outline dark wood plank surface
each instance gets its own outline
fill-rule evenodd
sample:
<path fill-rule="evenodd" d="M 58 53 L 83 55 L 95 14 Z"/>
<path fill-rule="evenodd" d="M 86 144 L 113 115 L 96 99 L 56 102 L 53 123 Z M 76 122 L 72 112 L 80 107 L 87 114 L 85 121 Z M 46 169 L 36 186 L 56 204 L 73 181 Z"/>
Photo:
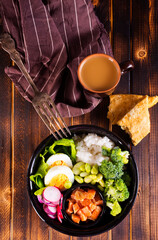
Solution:
<path fill-rule="evenodd" d="M 0 137 L 0 154 L 1 158 L 0 177 L 0 239 L 5 240 L 52 240 L 56 239 L 69 240 L 99 240 L 127 240 L 158 240 L 158 189 L 157 185 L 158 179 L 158 150 L 157 146 L 158 136 L 158 105 L 154 106 L 150 111 L 151 127 L 151 132 L 138 146 L 134 147 L 129 144 L 138 166 L 139 174 L 139 189 L 135 204 L 128 216 L 116 227 L 109 231 L 99 235 L 85 238 L 79 237 L 74 237 L 62 234 L 47 226 L 38 216 L 35 212 L 30 203 L 27 192 L 26 180 L 27 168 L 31 155 L 39 143 L 50 134 L 35 112 L 31 104 L 25 101 L 21 96 L 4 72 L 4 67 L 11 63 L 8 56 L 1 48 L 0 51 Z M 158 95 L 158 38 L 158 14 L 157 16 L 158 2 L 155 0 L 148 1 L 144 0 L 110 0 L 108 1 L 100 0 L 96 12 L 110 34 L 111 42 L 113 48 L 114 56 L 119 63 L 130 58 L 134 60 L 135 68 L 132 73 L 122 76 L 119 86 L 116 90 L 116 93 L 132 93 L 139 94 Z M 68 125 L 85 124 L 92 124 L 106 128 L 112 128 L 106 117 L 108 102 L 106 98 L 102 103 L 91 112 L 86 115 L 69 119 L 65 119 Z M 114 126 L 112 130 L 129 143 L 129 137 L 118 127 Z"/>

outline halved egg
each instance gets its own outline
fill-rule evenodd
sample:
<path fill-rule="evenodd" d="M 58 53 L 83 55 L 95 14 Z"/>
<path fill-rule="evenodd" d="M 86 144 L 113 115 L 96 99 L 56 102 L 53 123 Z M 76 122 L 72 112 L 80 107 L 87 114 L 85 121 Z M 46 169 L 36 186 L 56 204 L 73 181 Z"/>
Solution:
<path fill-rule="evenodd" d="M 63 153 L 59 153 L 55 154 L 49 157 L 47 161 L 47 164 L 51 167 L 64 165 L 69 167 L 72 168 L 73 164 L 72 166 L 72 162 L 69 156 Z"/>
<path fill-rule="evenodd" d="M 72 171 L 69 167 L 65 166 L 55 166 L 51 168 L 50 168 L 44 178 L 44 182 L 46 186 L 54 186 L 58 187 L 61 191 L 65 190 L 64 185 L 66 181 L 70 181 L 72 184 L 74 181 L 74 175 Z"/>

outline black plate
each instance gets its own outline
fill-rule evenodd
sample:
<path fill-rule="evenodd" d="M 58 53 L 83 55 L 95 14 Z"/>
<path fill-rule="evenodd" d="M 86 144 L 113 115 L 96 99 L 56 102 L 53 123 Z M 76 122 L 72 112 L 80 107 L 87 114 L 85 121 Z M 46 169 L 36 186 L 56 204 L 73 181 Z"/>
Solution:
<path fill-rule="evenodd" d="M 39 154 L 44 150 L 47 145 L 51 145 L 54 141 L 54 137 L 51 135 L 46 138 L 37 148 L 33 154 L 30 161 L 28 169 L 27 177 L 28 191 L 31 202 L 35 210 L 42 220 L 46 222 L 50 226 L 56 230 L 62 233 L 74 236 L 90 236 L 100 234 L 107 231 L 111 229 L 117 225 L 127 216 L 133 205 L 137 194 L 138 186 L 138 172 L 136 164 L 134 159 L 127 145 L 118 137 L 111 132 L 99 127 L 90 125 L 77 125 L 69 127 L 69 128 L 72 133 L 77 135 L 85 133 L 85 134 L 89 133 L 93 133 L 97 134 L 101 136 L 106 136 L 114 142 L 118 146 L 123 150 L 126 150 L 130 152 L 129 162 L 128 166 L 128 170 L 132 179 L 132 183 L 129 189 L 130 193 L 130 198 L 121 204 L 122 210 L 120 214 L 115 217 L 111 216 L 107 210 L 106 213 L 98 223 L 94 226 L 87 229 L 84 228 L 82 229 L 70 224 L 70 222 L 63 220 L 62 224 L 56 219 L 54 220 L 50 219 L 47 215 L 43 210 L 42 205 L 38 202 L 37 197 L 32 193 L 36 190 L 34 184 L 30 181 L 29 177 L 37 171 L 38 165 Z"/>

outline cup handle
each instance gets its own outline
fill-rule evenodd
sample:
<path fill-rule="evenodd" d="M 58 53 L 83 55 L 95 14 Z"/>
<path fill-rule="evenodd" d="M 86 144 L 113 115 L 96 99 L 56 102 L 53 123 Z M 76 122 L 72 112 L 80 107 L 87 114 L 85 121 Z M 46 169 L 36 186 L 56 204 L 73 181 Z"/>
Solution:
<path fill-rule="evenodd" d="M 132 60 L 128 60 L 126 61 L 125 61 L 121 63 L 120 62 L 121 75 L 122 75 L 134 69 L 134 62 Z"/>

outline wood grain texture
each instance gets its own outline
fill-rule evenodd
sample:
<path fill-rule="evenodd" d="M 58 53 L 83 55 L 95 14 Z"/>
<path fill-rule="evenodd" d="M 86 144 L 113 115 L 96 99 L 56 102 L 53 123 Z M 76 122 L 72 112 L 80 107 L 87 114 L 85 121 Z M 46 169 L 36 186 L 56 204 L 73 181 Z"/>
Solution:
<path fill-rule="evenodd" d="M 6 54 L 0 49 L 0 83 L 1 81 L 0 88 L 0 142 L 0 193 L 1 191 L 0 198 L 0 239 L 7 240 L 10 238 L 10 230 L 11 224 L 10 220 L 12 204 L 11 181 L 10 182 L 11 176 L 11 163 L 12 155 L 10 149 L 11 151 L 11 144 L 12 146 L 11 137 L 11 97 L 12 91 L 10 81 L 8 77 L 4 74 L 4 68 L 10 61 L 8 55 Z"/>
<path fill-rule="evenodd" d="M 132 27 L 133 51 L 133 57 L 135 64 L 135 70 L 133 71 L 132 93 L 143 94 L 149 94 L 149 62 L 150 57 L 149 48 L 149 38 L 150 34 L 149 29 L 149 1 L 133 1 Z M 150 194 L 150 180 L 149 167 L 153 160 L 150 156 L 149 149 L 153 147 L 150 142 L 150 135 L 148 135 L 139 145 L 133 148 L 133 153 L 135 157 L 136 161 L 138 165 L 139 175 L 139 193 L 136 202 L 132 211 L 132 224 L 133 226 L 132 231 L 132 235 L 133 239 L 144 239 L 148 240 L 152 238 L 150 238 L 150 224 L 151 226 L 150 218 L 151 220 L 150 211 L 150 206 L 151 206 L 149 194 Z"/>
<path fill-rule="evenodd" d="M 149 176 L 150 186 L 149 193 L 150 215 L 150 239 L 156 240 L 158 237 L 158 221 L 156 216 L 158 216 L 158 189 L 157 185 L 158 181 L 158 160 L 157 162 L 158 154 L 157 142 L 158 124 L 157 120 L 158 116 L 158 105 L 154 106 L 151 110 L 150 108 L 151 128 L 150 139 L 149 160 L 150 158 L 149 167 Z M 150 33 L 149 38 L 149 50 L 150 54 L 149 63 L 149 94 L 152 95 L 158 95 L 158 63 L 157 59 L 158 53 L 158 44 L 157 46 L 158 38 L 157 30 L 158 28 L 158 14 L 157 16 L 158 2 L 155 0 L 153 1 L 149 1 L 149 29 Z"/>
<path fill-rule="evenodd" d="M 130 39 L 131 41 L 131 34 L 130 36 L 131 31 L 130 16 L 130 0 L 126 0 L 120 1 L 122 0 L 118 1 L 113 1 L 113 41 L 112 39 L 113 45 L 113 50 L 115 59 L 120 63 L 128 60 L 132 59 L 131 54 L 131 44 Z M 120 82 L 114 92 L 114 94 L 125 93 L 125 94 L 130 93 L 130 87 L 131 73 L 130 72 L 121 76 Z M 127 134 L 123 131 L 121 129 L 119 126 L 114 125 L 112 129 L 113 129 L 113 132 L 119 136 L 121 136 L 124 141 L 128 143 L 130 142 L 130 140 Z"/>

